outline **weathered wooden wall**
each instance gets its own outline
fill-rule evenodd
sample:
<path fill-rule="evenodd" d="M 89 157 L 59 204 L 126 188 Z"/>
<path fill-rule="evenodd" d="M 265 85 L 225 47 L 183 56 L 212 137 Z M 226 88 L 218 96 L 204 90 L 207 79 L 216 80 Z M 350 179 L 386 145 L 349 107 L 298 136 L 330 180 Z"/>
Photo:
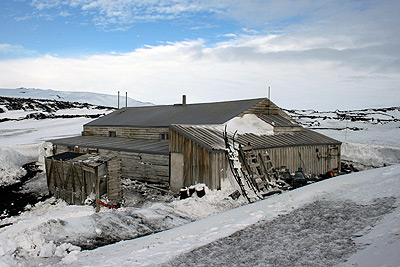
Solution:
<path fill-rule="evenodd" d="M 122 192 L 121 175 L 122 177 L 121 167 L 122 161 L 120 156 L 117 156 L 106 162 L 107 164 L 106 170 L 108 179 L 107 180 L 107 187 L 106 189 L 108 196 L 111 205 L 115 205 L 121 202 L 122 198 Z"/>
<path fill-rule="evenodd" d="M 221 151 L 215 153 L 211 153 L 197 144 L 173 130 L 170 130 L 170 151 L 174 153 L 181 153 L 184 157 L 184 168 L 183 172 L 184 178 L 184 182 L 183 186 L 187 186 L 193 184 L 201 182 L 205 184 L 212 189 L 220 189 L 223 179 L 225 179 L 230 171 L 225 152 Z M 291 172 L 296 172 L 300 166 L 305 173 L 319 175 L 324 174 L 328 171 L 332 171 L 337 174 L 340 170 L 340 145 L 315 145 L 313 146 L 298 146 L 278 148 L 264 149 L 256 150 L 257 153 L 265 154 L 268 152 L 274 167 L 278 169 L 284 167 L 289 168 Z"/>
<path fill-rule="evenodd" d="M 167 155 L 146 154 L 142 153 L 124 152 L 118 152 L 122 160 L 122 176 L 128 178 L 134 179 L 142 181 L 156 183 L 160 183 L 165 185 L 169 185 L 169 156 Z"/>
<path fill-rule="evenodd" d="M 220 178 L 226 176 L 226 162 L 224 154 L 220 155 L 215 154 L 208 151 L 194 142 L 184 137 L 173 130 L 170 130 L 170 153 L 179 153 L 183 154 L 184 161 L 183 172 L 183 180 L 184 182 L 182 186 L 188 186 L 200 183 L 204 183 L 211 189 L 221 189 L 221 182 Z"/>
<path fill-rule="evenodd" d="M 50 159 L 45 160 L 46 168 L 47 182 L 49 190 L 56 198 L 60 198 L 71 204 L 83 204 L 84 201 L 89 194 L 86 193 L 89 189 L 88 184 L 90 184 L 91 178 L 88 174 L 84 178 L 84 172 L 81 166 L 76 166 L 70 161 L 62 162 L 64 161 L 57 161 Z"/>
<path fill-rule="evenodd" d="M 256 105 L 252 107 L 238 115 L 238 116 L 242 116 L 245 114 L 255 114 L 274 115 L 280 115 L 290 121 L 294 122 L 294 120 L 283 111 L 276 105 L 271 101 L 266 98 L 260 102 Z"/>
<path fill-rule="evenodd" d="M 84 126 L 83 135 L 86 136 L 90 135 L 99 136 L 104 136 L 109 137 L 109 132 L 113 130 L 116 134 L 116 137 L 127 138 L 131 138 L 151 140 L 161 140 L 161 134 L 168 134 L 169 130 L 168 128 L 145 128 L 123 127 L 118 127 L 96 126 Z"/>
<path fill-rule="evenodd" d="M 99 178 L 99 197 L 106 194 L 112 205 L 118 204 L 121 200 L 121 174 L 120 170 L 121 160 L 117 157 L 113 157 L 94 167 L 92 166 L 88 166 L 81 162 L 72 160 L 65 161 L 48 158 L 45 159 L 47 182 L 49 190 L 56 198 L 63 199 L 70 204 L 83 204 L 87 197 L 92 193 L 96 193 L 96 183 Z"/>
<path fill-rule="evenodd" d="M 290 169 L 291 173 L 297 171 L 300 166 L 305 173 L 319 175 L 324 174 L 328 171 L 332 171 L 337 174 L 340 170 L 340 146 L 336 145 L 333 146 L 323 145 L 317 146 L 307 146 L 289 147 L 257 150 L 258 153 L 265 153 L 267 151 L 275 168 L 280 168 L 284 166 Z"/>
<path fill-rule="evenodd" d="M 121 176 L 125 178 L 135 179 L 146 182 L 155 183 L 160 183 L 166 186 L 170 185 L 169 184 L 169 155 L 162 155 L 141 153 L 122 151 L 114 151 L 102 149 L 97 149 L 81 147 L 77 148 L 69 148 L 65 146 L 57 145 L 56 150 L 57 153 L 71 151 L 83 153 L 89 153 L 92 151 L 101 155 L 118 155 L 121 159 Z"/>
<path fill-rule="evenodd" d="M 212 189 L 220 189 L 223 183 L 222 179 L 223 180 L 227 178 L 227 172 L 232 172 L 229 168 L 229 166 L 225 153 L 212 153 L 210 154 L 211 158 L 211 170 L 212 174 L 211 176 L 212 182 L 211 180 L 213 186 Z"/>

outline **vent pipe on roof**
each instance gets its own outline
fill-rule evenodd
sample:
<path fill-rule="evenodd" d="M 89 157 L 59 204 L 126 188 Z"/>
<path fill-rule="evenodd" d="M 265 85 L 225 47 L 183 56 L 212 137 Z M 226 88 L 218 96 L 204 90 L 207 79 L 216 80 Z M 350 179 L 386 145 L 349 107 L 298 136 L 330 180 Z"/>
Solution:
<path fill-rule="evenodd" d="M 182 95 L 182 105 L 186 105 L 186 95 Z"/>
<path fill-rule="evenodd" d="M 128 106 L 128 95 L 126 91 L 126 101 L 125 102 L 127 108 Z"/>
<path fill-rule="evenodd" d="M 118 110 L 120 107 L 120 91 L 118 91 Z"/>
<path fill-rule="evenodd" d="M 271 107 L 270 100 L 271 102 L 270 97 L 270 86 L 268 86 L 268 115 L 270 115 L 270 107 L 271 109 L 270 105 Z"/>

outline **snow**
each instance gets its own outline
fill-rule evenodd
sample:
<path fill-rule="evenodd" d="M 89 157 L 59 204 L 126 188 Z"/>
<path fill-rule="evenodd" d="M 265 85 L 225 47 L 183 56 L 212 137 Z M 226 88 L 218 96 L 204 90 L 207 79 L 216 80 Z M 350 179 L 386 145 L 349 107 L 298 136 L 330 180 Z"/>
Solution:
<path fill-rule="evenodd" d="M 201 262 L 209 266 L 218 265 L 218 257 L 205 253 L 210 246 L 216 254 L 233 253 L 240 247 L 237 242 L 244 242 L 248 244 L 264 244 L 263 251 L 268 251 L 266 260 L 276 260 L 285 255 L 285 259 L 297 259 L 298 266 L 321 262 L 317 266 L 350 263 L 359 264 L 370 261 L 364 258 L 367 254 L 381 265 L 394 266 L 399 262 L 397 253 L 389 253 L 400 249 L 400 210 L 398 206 L 400 197 L 400 165 L 393 166 L 340 176 L 304 187 L 248 205 L 241 206 L 217 191 L 208 190 L 203 198 L 196 197 L 165 203 L 156 203 L 140 208 L 121 208 L 115 211 L 104 208 L 97 214 L 91 206 L 71 206 L 60 200 L 49 199 L 17 217 L 5 219 L 2 223 L 14 223 L 1 229 L 0 233 L 2 261 L 14 266 L 21 262 L 25 266 L 34 266 L 41 262 L 46 265 L 89 266 L 154 266 L 158 264 L 176 265 L 184 259 L 195 262 L 192 255 L 204 255 Z M 168 230 L 87 251 L 80 251 L 82 243 L 107 236 L 133 238 L 141 235 L 164 230 Z M 243 263 L 249 262 L 255 254 L 241 253 L 240 258 Z M 286 265 L 286 261 L 280 261 L 272 266 Z M 343 255 L 350 258 L 348 262 L 344 263 Z M 12 258 L 18 250 L 18 260 Z M 236 235 L 237 241 L 232 240 L 232 235 Z M 373 250 L 374 254 L 369 254 L 367 250 Z M 259 239 L 251 240 L 249 235 Z M 327 255 L 326 258 L 317 255 Z M 221 239 L 229 236 L 228 240 Z"/>
<path fill-rule="evenodd" d="M 67 118 L 29 119 L 25 119 L 28 114 L 39 113 L 47 115 L 81 115 L 81 116 L 106 114 L 112 111 L 110 108 L 99 108 L 95 106 L 73 105 L 74 106 L 83 106 L 80 108 L 63 108 L 62 103 L 59 108 L 54 101 L 45 100 L 32 102 L 32 100 L 26 100 L 22 99 L 17 102 L 26 109 L 8 110 L 5 104 L 9 101 L 3 101 L 0 107 L 4 112 L 0 114 L 0 120 L 5 120 L 0 123 L 0 186 L 5 185 L 9 185 L 18 182 L 20 177 L 24 175 L 25 171 L 21 168 L 24 164 L 35 161 L 43 163 L 44 156 L 48 156 L 51 149 L 44 141 L 57 138 L 80 135 L 82 131 L 82 125 L 91 121 L 93 119 L 87 117 Z M 52 105 L 51 112 L 42 107 L 50 104 Z"/>
<path fill-rule="evenodd" d="M 0 258 L 15 255 L 26 260 L 32 260 L 38 257 L 53 257 L 55 261 L 59 261 L 60 253 L 64 256 L 69 255 L 63 248 L 69 244 L 73 244 L 79 247 L 90 248 L 99 245 L 97 240 L 102 240 L 106 244 L 115 240 L 131 239 L 161 231 L 189 223 L 194 220 L 241 205 L 231 200 L 221 200 L 220 193 L 207 190 L 210 194 L 202 199 L 195 197 L 181 201 L 177 200 L 170 203 L 157 203 L 144 208 L 123 207 L 116 211 L 103 208 L 100 213 L 95 213 L 92 206 L 78 206 L 68 205 L 63 201 L 52 198 L 34 207 L 30 211 L 13 218 L 8 218 L 2 221 L 2 224 L 13 224 L 0 229 L 0 251 L 3 251 Z M 13 243 L 12 249 L 6 249 Z"/>
<path fill-rule="evenodd" d="M 90 118 L 71 118 L 67 119 L 61 118 L 56 119 L 51 119 L 37 120 L 33 119 L 17 121 L 11 121 L 1 122 L 0 127 L 0 146 L 10 146 L 18 144 L 32 144 L 52 139 L 74 136 L 79 135 L 82 131 L 82 125 L 94 120 Z"/>
<path fill-rule="evenodd" d="M 358 143 L 344 143 L 341 148 L 342 156 L 342 160 L 346 160 L 356 162 L 365 166 L 381 167 L 386 165 L 399 164 L 400 162 L 400 147 L 390 147 L 383 145 L 360 144 Z"/>
<path fill-rule="evenodd" d="M 247 203 L 244 198 L 240 198 L 240 200 L 236 201 L 228 197 L 233 191 L 233 187 L 226 187 L 225 190 L 220 191 L 214 190 L 209 190 L 208 187 L 205 187 L 205 196 L 201 198 L 195 196 L 187 198 L 182 200 L 169 202 L 170 203 L 154 203 L 149 207 L 153 209 L 168 211 L 167 212 L 180 214 L 182 216 L 190 218 L 192 220 L 196 220 L 210 216 L 242 205 Z"/>
<path fill-rule="evenodd" d="M 227 126 L 227 130 L 232 131 L 237 131 L 238 134 L 242 134 L 251 133 L 258 135 L 273 135 L 273 126 L 266 123 L 253 114 L 246 114 L 241 117 L 236 117 L 228 121 L 225 125 Z M 220 129 L 223 130 L 225 129 Z"/>
<path fill-rule="evenodd" d="M 30 162 L 29 159 L 14 149 L 10 148 L 0 148 L 0 186 L 9 185 L 14 183 L 18 181 L 20 177 L 26 174 L 26 172 L 21 166 L 26 163 Z"/>
<path fill-rule="evenodd" d="M 50 198 L 33 206 L 27 206 L 21 215 L 0 219 L 0 266 L 154 266 L 160 264 L 169 265 L 226 265 L 228 260 L 220 257 L 226 255 L 230 261 L 229 265 L 239 265 L 236 259 L 244 265 L 255 265 L 259 257 L 261 266 L 298 265 L 380 266 L 398 266 L 400 262 L 398 254 L 400 250 L 400 212 L 399 208 L 400 186 L 400 164 L 399 113 L 397 109 L 382 111 L 365 111 L 364 117 L 369 116 L 374 118 L 374 122 L 358 121 L 348 122 L 335 119 L 321 119 L 320 113 L 304 110 L 301 114 L 320 116 L 314 119 L 302 118 L 303 123 L 316 122 L 328 129 L 316 129 L 322 133 L 346 142 L 342 145 L 342 158 L 366 166 L 391 166 L 340 176 L 291 191 L 248 205 L 243 197 L 233 201 L 229 196 L 235 189 L 227 183 L 220 192 L 206 189 L 206 195 L 201 198 L 194 196 L 183 200 L 159 195 L 155 199 L 150 195 L 138 196 L 139 186 L 126 181 L 125 200 L 127 206 L 114 210 L 103 208 L 97 214 L 92 206 L 80 206 L 68 205 L 63 201 Z M 55 119 L 7 121 L 0 123 L 0 165 L 3 184 L 13 184 L 23 172 L 20 167 L 25 163 L 42 159 L 51 149 L 50 144 L 42 141 L 64 136 L 80 135 L 83 124 L 91 120 L 86 118 Z M 22 187 L 26 191 L 37 191 L 46 189 L 46 179 L 43 172 Z M 25 117 L 28 111 L 2 114 L 3 118 L 10 114 L 16 118 Z M 228 128 L 237 129 L 242 122 L 238 119 L 228 123 Z M 255 130 L 258 126 L 256 120 L 242 130 Z M 78 109 L 59 111 L 65 114 L 81 114 Z M 254 253 L 238 250 L 239 247 L 252 249 Z M 337 116 L 338 112 L 330 112 L 321 116 Z M 391 120 L 376 124 L 377 118 Z M 359 131 L 348 130 L 356 127 L 364 129 Z M 347 123 L 348 131 L 333 128 L 346 128 Z M 261 129 L 264 134 L 271 129 Z M 106 245 L 120 240 L 126 240 L 110 245 Z M 357 111 L 354 116 L 358 116 L 363 112 Z M 93 112 L 88 109 L 82 112 Z"/>
<path fill-rule="evenodd" d="M 271 220 L 264 220 L 236 232 L 229 236 L 216 241 L 179 256 L 168 262 L 164 266 L 197 266 L 202 265 L 215 266 L 331 266 L 357 251 L 357 246 L 352 241 L 353 235 L 376 222 L 376 217 L 391 211 L 392 202 L 386 202 L 384 198 L 370 205 L 359 205 L 350 201 L 317 200 Z"/>
<path fill-rule="evenodd" d="M 308 229 L 311 235 L 306 234 L 300 238 L 294 235 L 283 235 L 282 242 L 288 246 L 294 242 L 301 243 L 312 242 L 315 226 L 319 230 L 333 237 L 348 226 L 345 219 L 338 223 L 339 229 L 329 227 L 329 223 L 321 225 L 320 216 L 327 216 L 336 217 L 335 213 L 324 213 L 332 209 L 339 211 L 347 216 L 342 218 L 352 218 L 350 213 L 359 212 L 358 218 L 364 218 L 366 222 L 343 237 L 351 239 L 349 244 L 338 244 L 343 246 L 343 252 L 350 248 L 353 241 L 357 243 L 352 259 L 356 265 L 361 253 L 369 246 L 360 238 L 355 237 L 365 226 L 370 227 L 368 235 L 373 239 L 381 234 L 382 229 L 373 224 L 400 225 L 400 210 L 398 206 L 400 191 L 399 181 L 400 177 L 400 165 L 345 175 L 307 186 L 261 201 L 234 209 L 160 233 L 99 248 L 92 251 L 85 251 L 75 254 L 69 264 L 84 266 L 152 266 L 169 262 L 173 265 L 179 263 L 179 259 L 182 255 L 196 249 L 219 240 L 247 227 L 258 223 L 279 222 L 278 217 L 286 215 L 292 216 L 290 222 L 300 227 L 303 219 L 311 224 L 301 229 Z M 301 252 L 302 265 L 313 266 L 317 252 L 312 250 L 285 249 L 284 245 L 274 254 L 286 257 L 292 257 Z M 387 234 L 392 247 L 398 251 L 400 247 L 400 229 L 396 227 Z M 384 258 L 374 259 L 379 265 L 398 266 L 398 253 L 393 253 Z M 207 250 L 203 249 L 204 258 L 208 259 L 204 264 L 208 266 L 218 265 L 217 255 L 209 255 L 213 250 Z M 273 232 L 286 233 L 287 223 L 273 223 L 269 224 Z M 319 249 L 330 256 L 330 249 L 338 249 L 334 242 L 338 240 L 334 239 L 326 248 Z M 237 243 L 225 244 L 228 248 L 215 254 L 221 254 L 235 250 Z M 248 261 L 248 253 L 243 253 L 239 256 L 243 262 L 252 265 L 252 261 Z M 306 216 L 301 213 L 305 210 L 317 212 L 319 216 Z M 368 258 L 377 257 L 375 253 L 366 255 L 363 262 L 368 262 Z M 263 250 L 263 254 L 270 255 L 275 247 L 269 247 L 270 250 Z M 384 204 L 385 197 L 390 198 L 391 202 Z M 328 263 L 344 263 L 334 259 Z M 255 231 L 252 236 L 261 235 L 260 231 Z M 239 239 L 247 240 L 245 236 L 239 235 Z M 267 266 L 269 262 L 263 262 L 262 266 Z M 379 216 L 387 214 L 384 220 Z M 357 220 L 353 219 L 350 223 L 354 224 Z M 184 262 L 189 267 L 191 262 Z M 389 265 L 392 261 L 396 265 Z M 310 256 L 308 261 L 303 260 Z M 279 263 L 275 266 L 284 266 Z M 369 211 L 367 215 L 361 214 Z M 374 214 L 375 209 L 379 214 Z M 320 240 L 317 244 L 322 245 Z"/>

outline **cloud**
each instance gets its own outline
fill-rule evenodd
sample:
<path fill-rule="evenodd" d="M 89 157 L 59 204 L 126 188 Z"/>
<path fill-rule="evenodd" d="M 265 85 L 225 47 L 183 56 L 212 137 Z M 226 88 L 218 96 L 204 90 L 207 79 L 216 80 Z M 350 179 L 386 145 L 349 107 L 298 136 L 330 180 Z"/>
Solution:
<path fill-rule="evenodd" d="M 37 55 L 37 53 L 35 51 L 27 49 L 21 45 L 3 44 L 0 43 L 0 58 L 10 58 L 14 56 L 14 55 L 32 56 Z"/>
<path fill-rule="evenodd" d="M 301 40 L 300 44 L 295 51 L 289 46 L 285 49 L 277 51 L 265 49 L 271 42 L 276 45 L 280 36 L 265 37 L 261 36 L 253 37 L 248 40 L 244 37 L 210 47 L 205 45 L 205 41 L 201 39 L 140 48 L 128 53 L 118 53 L 88 56 L 80 58 L 62 58 L 49 55 L 33 59 L 27 59 L 0 61 L 0 83 L 1 87 L 31 87 L 78 91 L 90 91 L 116 94 L 117 90 L 126 92 L 135 99 L 162 104 L 179 102 L 182 94 L 188 94 L 188 102 L 198 102 L 260 97 L 266 96 L 268 86 L 272 87 L 272 100 L 283 107 L 292 108 L 317 108 L 321 109 L 354 108 L 377 106 L 394 105 L 399 97 L 398 86 L 400 82 L 399 70 L 395 68 L 389 72 L 384 67 L 390 65 L 390 60 L 385 62 L 378 53 L 380 49 L 369 48 L 348 50 L 328 49 L 314 49 L 314 45 Z"/>
<path fill-rule="evenodd" d="M 31 5 L 35 7 L 36 9 L 41 10 L 52 8 L 59 7 L 63 4 L 63 1 L 61 0 L 32 0 Z"/>
<path fill-rule="evenodd" d="M 166 43 L 156 46 L 146 46 L 128 53 L 120 53 L 86 56 L 79 58 L 65 58 L 50 56 L 16 60 L 0 61 L 0 87 L 31 87 L 112 93 L 118 91 L 128 91 L 129 95 L 137 99 L 161 104 L 179 102 L 181 94 L 188 94 L 188 102 L 212 101 L 266 96 L 268 86 L 272 87 L 272 100 L 286 108 L 304 108 L 313 107 L 321 109 L 352 108 L 398 105 L 400 80 L 400 29 L 395 26 L 400 24 L 400 2 L 387 0 L 377 1 L 324 1 L 323 5 L 318 1 L 259 1 L 255 0 L 243 1 L 193 1 L 174 0 L 160 1 L 155 0 L 139 1 L 75 0 L 51 1 L 37 0 L 32 2 L 41 10 L 51 9 L 76 8 L 83 12 L 93 13 L 95 24 L 106 26 L 112 24 L 123 29 L 136 21 L 159 20 L 188 16 L 201 12 L 216 14 L 221 18 L 243 21 L 242 31 L 224 35 L 225 41 L 208 45 L 208 40 L 201 39 Z"/>
<path fill-rule="evenodd" d="M 31 5 L 38 11 L 45 13 L 53 10 L 66 9 L 66 11 L 59 12 L 60 15 L 68 13 L 72 11 L 71 9 L 78 10 L 83 13 L 93 17 L 93 23 L 100 27 L 105 27 L 110 25 L 123 24 L 133 24 L 137 22 L 145 22 L 159 20 L 170 20 L 188 16 L 200 12 L 204 12 L 212 14 L 217 12 L 227 4 L 216 4 L 210 1 L 186 0 L 133 0 L 129 1 L 123 0 L 32 0 Z"/>

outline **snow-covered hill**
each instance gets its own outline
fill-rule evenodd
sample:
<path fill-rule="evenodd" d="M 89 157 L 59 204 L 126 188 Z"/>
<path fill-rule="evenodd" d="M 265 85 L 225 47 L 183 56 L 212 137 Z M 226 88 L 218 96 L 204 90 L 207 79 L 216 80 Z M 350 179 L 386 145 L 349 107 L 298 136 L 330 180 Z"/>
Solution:
<path fill-rule="evenodd" d="M 2 97 L 0 95 L 0 186 L 12 184 L 19 181 L 19 177 L 24 174 L 21 166 L 27 163 L 38 160 L 39 150 L 43 142 L 52 138 L 58 138 L 78 135 L 81 133 L 83 124 L 108 113 L 114 110 L 114 108 L 93 105 L 86 103 L 70 102 L 54 100 Z"/>
<path fill-rule="evenodd" d="M 83 103 L 39 99 L 0 97 L 0 146 L 16 146 L 26 144 L 32 144 L 58 137 L 67 136 L 79 135 L 82 130 L 83 124 L 108 113 L 116 109 L 113 108 Z"/>
<path fill-rule="evenodd" d="M 118 107 L 118 99 L 117 92 L 113 95 L 97 93 L 89 92 L 58 91 L 49 89 L 48 90 L 31 88 L 24 88 L 8 89 L 0 88 L 0 96 L 9 97 L 25 98 L 42 99 L 50 99 L 62 101 L 76 102 L 85 103 L 89 103 L 95 105 L 111 107 Z M 128 106 L 143 106 L 154 105 L 149 102 L 142 102 L 128 97 Z M 120 95 L 120 107 L 125 106 L 125 95 Z"/>

